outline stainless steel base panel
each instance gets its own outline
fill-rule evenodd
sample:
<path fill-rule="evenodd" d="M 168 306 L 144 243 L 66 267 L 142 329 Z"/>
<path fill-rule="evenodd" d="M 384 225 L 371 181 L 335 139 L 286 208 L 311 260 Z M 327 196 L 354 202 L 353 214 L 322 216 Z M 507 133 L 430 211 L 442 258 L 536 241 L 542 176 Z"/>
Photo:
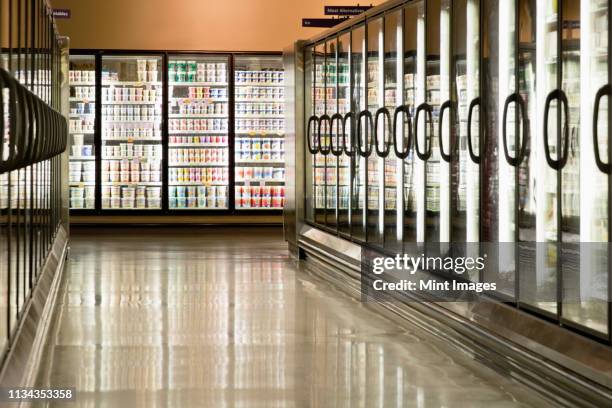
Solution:
<path fill-rule="evenodd" d="M 561 406 L 573 407 L 580 406 L 599 407 L 612 405 L 612 348 L 529 314 L 516 308 L 483 297 L 478 302 L 443 302 L 437 303 L 416 301 L 369 302 L 368 306 L 396 321 L 415 325 L 435 335 L 456 346 L 459 351 L 468 353 L 495 369 L 529 386 Z M 361 298 L 360 264 L 361 250 L 359 245 L 342 239 L 310 226 L 303 226 L 299 234 L 298 244 L 305 262 L 310 270 L 334 284 L 355 298 Z"/>
<path fill-rule="evenodd" d="M 0 387 L 32 387 L 35 383 L 39 365 L 47 338 L 48 332 L 54 313 L 54 307 L 65 264 L 68 248 L 68 232 L 61 226 L 54 242 L 32 294 L 25 307 L 13 341 L 0 372 Z"/>

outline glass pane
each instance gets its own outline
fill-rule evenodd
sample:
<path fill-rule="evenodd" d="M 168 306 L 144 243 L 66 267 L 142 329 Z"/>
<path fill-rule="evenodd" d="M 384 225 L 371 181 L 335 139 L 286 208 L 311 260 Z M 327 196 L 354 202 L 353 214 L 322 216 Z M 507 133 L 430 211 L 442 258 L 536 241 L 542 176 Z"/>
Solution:
<path fill-rule="evenodd" d="M 569 102 L 571 127 L 568 162 L 562 173 L 562 233 L 563 313 L 564 318 L 602 333 L 608 333 L 608 282 L 609 232 L 608 205 L 609 184 L 608 176 L 597 167 L 594 153 L 597 146 L 603 161 L 608 162 L 609 114 L 609 101 L 606 96 L 601 99 L 596 127 L 598 131 L 598 146 L 594 145 L 592 136 L 595 97 L 598 90 L 609 82 L 608 45 L 609 10 L 607 1 L 592 0 L 583 2 L 583 14 L 570 2 L 563 7 L 563 80 Z M 576 43 L 580 43 L 577 54 Z"/>
<path fill-rule="evenodd" d="M 445 26 L 441 26 L 441 10 L 439 1 L 428 1 L 426 15 L 427 42 L 426 47 L 426 69 L 425 100 L 433 109 L 433 127 L 425 126 L 425 116 L 422 112 L 419 119 L 419 130 L 418 135 L 420 148 L 422 152 L 431 146 L 431 157 L 424 163 L 425 169 L 425 239 L 428 243 L 440 241 L 440 156 L 438 134 L 438 122 L 441 99 L 441 68 L 440 52 L 441 38 L 448 52 L 448 36 L 443 31 L 448 29 L 448 12 L 444 12 Z M 431 245 L 429 249 L 436 252 L 435 246 Z M 448 171 L 445 180 L 448 185 Z M 437 256 L 434 252 L 431 256 Z"/>
<path fill-rule="evenodd" d="M 159 56 L 103 56 L 102 64 L 102 209 L 161 209 L 162 137 L 161 133 L 162 117 L 162 101 L 161 64 L 163 59 Z"/>
<path fill-rule="evenodd" d="M 305 70 L 305 90 L 304 94 L 305 100 L 305 113 L 304 117 L 307 122 L 314 113 L 315 89 L 314 85 L 315 77 L 313 47 L 307 47 L 304 52 Z M 304 150 L 305 158 L 305 169 L 310 169 L 305 172 L 306 179 L 305 202 L 306 220 L 314 223 L 314 208 L 315 204 L 314 199 L 315 193 L 314 188 L 315 174 L 317 169 L 314 165 L 313 155 L 311 155 L 308 149 L 308 140 L 305 140 Z M 310 144 L 314 147 L 316 142 L 313 137 L 314 129 L 309 134 L 305 134 L 305 138 L 310 138 Z M 306 122 L 304 128 L 306 132 L 306 128 Z"/>
<path fill-rule="evenodd" d="M 558 232 L 557 189 L 557 172 L 548 165 L 542 148 L 545 142 L 533 137 L 528 139 L 528 156 L 519 167 L 518 201 L 519 209 L 518 221 L 520 246 L 519 260 L 520 301 L 527 303 L 555 314 L 557 307 L 556 301 L 558 249 L 556 245 Z M 556 100 L 550 103 L 548 123 L 544 123 L 545 100 L 548 94 L 559 87 L 558 22 L 560 18 L 557 1 L 540 2 L 521 0 L 520 5 L 522 27 L 519 48 L 519 92 L 525 103 L 530 116 L 542 118 L 542 127 L 548 128 L 549 142 L 552 157 L 557 158 L 560 153 L 558 148 L 562 129 L 557 125 L 561 120 L 560 106 Z M 534 85 L 533 72 L 534 74 L 536 36 L 543 63 L 537 71 L 537 112 L 532 112 Z M 529 130 L 531 134 L 536 135 L 544 133 L 532 126 Z M 538 25 L 536 32 L 535 21 Z"/>
<path fill-rule="evenodd" d="M 326 109 L 325 102 L 326 102 L 325 73 L 325 43 L 315 45 L 315 84 L 314 89 L 315 93 L 314 100 L 314 109 L 316 117 L 320 117 L 325 113 Z M 325 156 L 318 152 L 315 156 L 315 222 L 325 226 L 326 202 L 326 163 Z"/>
<path fill-rule="evenodd" d="M 168 138 L 168 206 L 170 210 L 199 209 L 228 209 L 228 96 L 227 57 L 182 55 L 168 57 L 168 91 L 169 101 Z M 240 164 L 254 150 L 240 139 L 236 139 L 236 163 Z M 250 204 L 250 197 L 258 195 L 247 191 L 236 191 L 236 202 L 242 204 L 246 201 Z"/>
<path fill-rule="evenodd" d="M 350 62 L 349 58 L 350 46 L 350 35 L 347 33 L 342 35 L 338 39 L 338 62 L 337 66 L 338 100 L 338 112 L 343 116 L 351 110 L 350 101 Z M 344 153 L 338 157 L 338 230 L 343 233 L 350 234 L 350 218 L 349 207 L 350 187 L 349 183 L 351 178 L 350 172 L 351 159 Z M 354 148 L 350 144 L 350 138 L 351 126 L 350 121 L 347 121 L 344 137 L 349 148 Z M 339 146 L 342 146 L 341 139 Z"/>
<path fill-rule="evenodd" d="M 422 2 L 407 5 L 404 9 L 404 33 L 403 37 L 404 55 L 404 63 L 403 92 L 404 104 L 408 106 L 411 118 L 414 119 L 417 102 L 421 96 L 424 81 L 417 79 L 423 75 L 424 65 L 424 6 Z M 403 199 L 404 215 L 402 236 L 405 248 L 414 244 L 417 240 L 417 186 L 422 185 L 415 181 L 417 174 L 417 165 L 414 150 L 414 139 L 408 147 L 402 142 L 402 151 L 408 151 L 408 155 L 403 161 Z M 405 143 L 405 135 L 401 140 Z"/>
<path fill-rule="evenodd" d="M 383 43 L 382 19 L 378 18 L 369 22 L 367 28 L 367 108 L 373 117 L 377 110 L 384 105 L 384 79 L 383 74 L 384 68 L 382 55 Z M 381 210 L 384 197 L 381 192 L 384 185 L 384 161 L 376 153 L 376 149 L 372 147 L 372 153 L 367 159 L 367 242 L 377 245 L 382 245 L 383 218 Z M 364 117 L 362 127 L 366 133 L 363 138 L 370 143 L 374 143 L 373 129 L 369 129 Z M 381 124 L 377 134 L 383 135 L 383 130 Z"/>
<path fill-rule="evenodd" d="M 234 63 L 235 89 L 235 144 L 236 148 L 235 159 L 235 192 L 236 208 L 267 209 L 281 209 L 284 204 L 285 193 L 284 144 L 284 76 L 282 58 L 274 56 L 250 57 L 235 57 Z M 227 186 L 227 179 L 223 180 Z"/>
<path fill-rule="evenodd" d="M 361 26 L 352 30 L 351 59 L 352 91 L 351 110 L 356 115 L 366 108 L 365 102 L 366 86 L 365 51 L 365 28 Z M 353 168 L 351 173 L 352 177 L 352 197 L 351 204 L 352 208 L 351 215 L 351 233 L 354 238 L 361 241 L 365 240 L 365 191 L 366 159 L 355 153 L 352 163 Z M 352 131 L 355 132 L 355 126 Z"/>
<path fill-rule="evenodd" d="M 497 262 L 486 262 L 483 281 L 496 283 L 499 292 L 510 297 L 514 297 L 515 258 L 514 253 L 514 241 L 515 175 L 514 168 L 505 161 L 503 150 L 502 123 L 504 104 L 507 97 L 515 91 L 515 79 L 516 26 L 515 17 L 516 5 L 514 1 L 491 0 L 481 4 L 484 15 L 483 62 L 485 80 L 483 94 L 489 96 L 484 99 L 486 115 L 485 133 L 486 137 L 486 147 L 481 154 L 486 158 L 481 166 L 483 170 L 481 227 L 482 235 L 481 239 L 485 244 L 484 253 Z M 514 140 L 514 126 L 507 124 L 508 140 Z M 509 107 L 508 122 L 514 119 L 513 107 Z"/>
<path fill-rule="evenodd" d="M 398 54 L 401 50 L 403 21 L 401 11 L 396 11 L 385 16 L 384 49 L 384 106 L 388 109 L 392 121 L 395 108 L 402 105 L 402 79 L 403 67 Z M 395 153 L 391 151 L 384 161 L 384 244 L 386 248 L 396 253 L 401 252 L 402 246 L 401 235 L 398 234 L 398 197 L 401 205 L 401 188 L 397 190 L 401 185 L 398 180 L 402 167 L 401 161 L 397 159 Z M 379 142 L 382 147 L 384 142 L 393 137 L 388 130 L 390 124 L 382 115 L 380 128 L 381 136 Z M 392 150 L 391 146 L 387 146 Z"/>
<path fill-rule="evenodd" d="M 70 90 L 69 136 L 70 152 L 69 172 L 70 192 L 70 209 L 95 209 L 95 204 L 96 166 L 95 159 L 96 155 L 94 142 L 95 120 L 95 91 L 96 87 L 95 68 L 95 56 L 85 56 L 71 55 L 69 76 Z"/>
<path fill-rule="evenodd" d="M 326 42 L 325 85 L 326 93 L 325 113 L 330 117 L 338 112 L 337 91 L 337 67 L 336 63 L 337 39 Z M 327 189 L 326 200 L 326 225 L 335 230 L 337 226 L 337 215 L 336 211 L 337 207 L 337 178 L 338 172 L 336 156 L 330 153 L 325 156 L 325 173 Z M 338 129 L 330 129 L 327 124 L 322 127 L 322 131 L 326 137 L 322 141 L 322 145 L 328 150 L 332 148 L 332 142 L 335 149 L 335 141 L 331 140 L 332 131 Z"/>

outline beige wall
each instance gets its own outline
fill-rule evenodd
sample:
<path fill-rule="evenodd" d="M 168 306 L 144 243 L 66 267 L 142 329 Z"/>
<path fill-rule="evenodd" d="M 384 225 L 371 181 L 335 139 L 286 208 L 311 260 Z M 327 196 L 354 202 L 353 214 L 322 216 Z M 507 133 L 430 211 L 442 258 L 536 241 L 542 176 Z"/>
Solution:
<path fill-rule="evenodd" d="M 344 0 L 51 0 L 53 8 L 67 8 L 71 10 L 71 19 L 58 20 L 60 33 L 71 37 L 71 48 L 108 49 L 210 50 L 247 51 L 280 51 L 296 39 L 306 39 L 318 33 L 322 29 L 301 27 L 301 18 L 324 18 L 324 5 L 354 5 L 358 1 Z M 381 4 L 382 0 L 372 0 L 372 5 Z"/>

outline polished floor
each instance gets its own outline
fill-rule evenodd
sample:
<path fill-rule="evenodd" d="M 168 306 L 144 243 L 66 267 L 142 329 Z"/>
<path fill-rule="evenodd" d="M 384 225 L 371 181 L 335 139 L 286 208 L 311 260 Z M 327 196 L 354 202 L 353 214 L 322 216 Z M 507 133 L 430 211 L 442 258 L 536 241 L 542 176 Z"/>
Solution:
<path fill-rule="evenodd" d="M 41 406 L 120 408 L 187 407 L 514 407 L 545 407 L 549 405 L 530 390 L 411 326 L 399 327 L 298 267 L 288 256 L 279 228 L 245 229 L 213 228 L 73 229 L 70 260 L 58 299 L 57 312 L 38 381 L 43 386 L 76 388 L 76 402 L 50 403 Z"/>

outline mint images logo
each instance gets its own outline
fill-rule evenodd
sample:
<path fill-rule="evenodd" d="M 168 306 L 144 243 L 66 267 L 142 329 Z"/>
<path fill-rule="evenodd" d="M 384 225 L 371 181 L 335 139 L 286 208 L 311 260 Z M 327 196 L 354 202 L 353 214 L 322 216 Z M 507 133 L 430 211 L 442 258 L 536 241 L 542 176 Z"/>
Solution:
<path fill-rule="evenodd" d="M 413 275 L 417 270 L 426 271 L 437 271 L 454 272 L 461 275 L 467 272 L 484 270 L 485 266 L 486 254 L 480 257 L 427 257 L 423 254 L 417 257 L 410 256 L 406 254 L 402 255 L 399 254 L 394 257 L 376 257 L 372 259 L 372 272 L 378 276 L 386 271 L 406 271 Z"/>

